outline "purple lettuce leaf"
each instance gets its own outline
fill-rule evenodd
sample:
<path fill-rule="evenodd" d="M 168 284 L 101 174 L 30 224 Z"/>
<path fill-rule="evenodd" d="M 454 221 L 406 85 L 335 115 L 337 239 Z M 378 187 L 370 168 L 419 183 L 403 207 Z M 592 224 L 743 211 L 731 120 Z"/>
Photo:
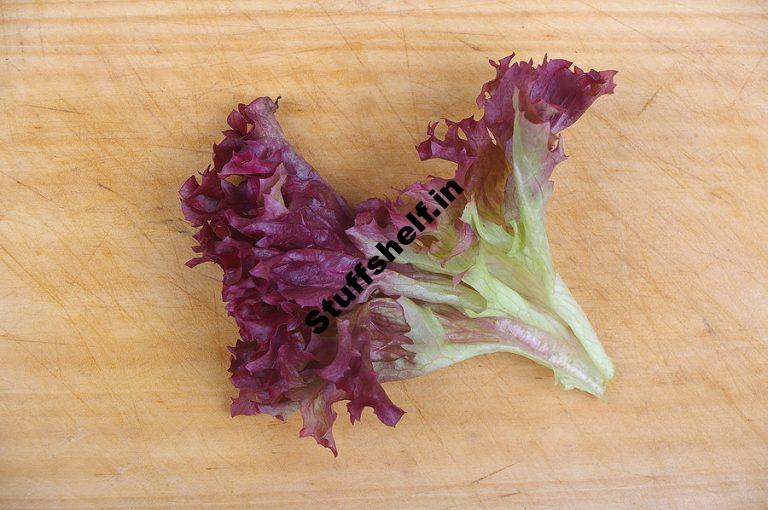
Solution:
<path fill-rule="evenodd" d="M 614 370 L 584 313 L 554 270 L 543 221 L 554 167 L 565 159 L 560 132 L 575 122 L 599 96 L 612 93 L 614 71 L 584 71 L 563 60 L 547 60 L 535 67 L 532 62 L 512 62 L 512 55 L 494 64 L 496 77 L 484 85 L 477 101 L 484 115 L 446 123 L 443 136 L 437 136 L 438 123 L 428 125 L 428 138 L 417 147 L 421 159 L 443 159 L 457 165 L 453 179 L 464 190 L 352 303 L 325 331 L 317 335 L 304 322 L 304 317 L 343 287 L 347 273 L 378 253 L 374 245 L 396 239 L 399 230 L 411 224 L 406 214 L 420 201 L 431 212 L 440 207 L 429 191 L 443 188 L 450 179 L 432 177 L 404 188 L 393 200 L 373 198 L 360 203 L 354 212 L 288 143 L 274 116 L 278 103 L 263 97 L 230 113 L 223 141 L 213 146 L 213 167 L 185 182 L 180 191 L 184 217 L 200 230 L 195 234 L 197 256 L 188 265 L 212 261 L 223 269 L 222 296 L 239 329 L 240 338 L 232 348 L 231 381 L 240 392 L 231 405 L 232 415 L 268 414 L 282 419 L 299 410 L 304 424 L 300 433 L 337 453 L 332 428 L 337 415 L 333 404 L 345 400 L 353 424 L 368 406 L 383 423 L 394 426 L 404 414 L 388 397 L 381 382 L 417 376 L 480 354 L 511 351 L 551 368 L 560 385 L 602 395 Z"/>

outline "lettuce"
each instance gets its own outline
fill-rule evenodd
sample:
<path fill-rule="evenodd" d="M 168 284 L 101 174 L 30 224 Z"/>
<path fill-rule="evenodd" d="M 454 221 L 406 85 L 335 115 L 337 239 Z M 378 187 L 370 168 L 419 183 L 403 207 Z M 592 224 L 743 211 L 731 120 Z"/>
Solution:
<path fill-rule="evenodd" d="M 242 336 L 232 349 L 231 378 L 240 395 L 232 401 L 232 415 L 266 413 L 284 420 L 291 412 L 300 411 L 304 424 L 300 436 L 311 436 L 337 454 L 331 428 L 337 416 L 332 404 L 344 400 L 352 422 L 360 419 L 363 409 L 369 406 L 383 423 L 394 426 L 404 414 L 388 397 L 381 383 L 415 377 L 483 353 L 506 352 L 517 353 L 552 369 L 557 384 L 602 396 L 614 370 L 585 314 L 554 269 L 544 223 L 546 205 L 553 189 L 550 177 L 555 166 L 565 159 L 560 132 L 576 121 L 599 96 L 612 93 L 614 71 L 583 71 L 563 59 L 512 63 L 513 55 L 494 63 L 496 77 L 484 85 L 477 100 L 483 117 L 446 123 L 444 136 L 436 136 L 437 123 L 428 126 L 428 138 L 417 147 L 421 159 L 443 159 L 457 165 L 453 179 L 464 191 L 443 211 L 431 190 L 443 188 L 449 180 L 436 177 L 408 186 L 392 200 L 372 198 L 353 209 L 302 159 L 285 138 L 275 118 L 277 103 L 263 97 L 230 113 L 224 140 L 213 148 L 213 163 L 202 175 L 200 184 L 193 176 L 179 190 L 185 217 L 196 226 L 199 256 L 188 265 L 211 261 L 224 269 L 222 296 Z M 430 211 L 441 211 L 397 258 L 386 263 L 350 306 L 318 333 L 305 324 L 304 316 L 340 289 L 349 273 L 377 254 L 376 245 L 396 238 L 399 230 L 410 223 L 404 212 L 420 203 Z"/>

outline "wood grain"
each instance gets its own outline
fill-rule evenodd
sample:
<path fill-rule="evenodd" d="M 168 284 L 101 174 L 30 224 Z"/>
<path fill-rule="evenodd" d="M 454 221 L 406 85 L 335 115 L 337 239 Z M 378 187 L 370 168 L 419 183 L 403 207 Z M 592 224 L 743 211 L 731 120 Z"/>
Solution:
<path fill-rule="evenodd" d="M 746 0 L 642 2 L 468 0 L 387 2 L 107 1 L 0 0 L 0 506 L 11 508 L 78 507 L 263 506 L 295 508 L 768 508 L 768 272 L 767 141 L 768 19 L 766 3 Z M 618 370 L 605 400 L 556 389 L 546 369 L 506 354 L 478 358 L 416 380 L 386 385 L 389 393 L 408 413 L 394 430 L 381 425 L 370 413 L 354 428 L 341 418 L 336 428 L 339 459 L 298 434 L 298 416 L 283 424 L 266 417 L 230 419 L 227 347 L 237 334 L 219 299 L 220 276 L 213 266 L 187 270 L 192 230 L 181 219 L 176 190 L 187 176 L 204 168 L 231 106 L 261 95 L 283 95 L 279 117 L 289 137 L 312 164 L 353 203 L 447 168 L 419 162 L 413 148 L 430 120 L 472 114 L 479 86 L 492 75 L 487 61 L 515 50 L 521 58 L 563 57 L 585 67 L 618 69 L 616 94 L 598 102 L 564 137 L 569 160 L 557 168 L 548 224 L 556 265 L 593 322 Z"/>

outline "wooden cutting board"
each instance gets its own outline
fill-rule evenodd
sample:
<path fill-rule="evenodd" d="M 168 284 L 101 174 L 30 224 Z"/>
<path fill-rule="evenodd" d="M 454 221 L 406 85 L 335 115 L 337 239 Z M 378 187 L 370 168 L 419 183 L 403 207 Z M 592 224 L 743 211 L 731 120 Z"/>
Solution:
<path fill-rule="evenodd" d="M 768 508 L 768 273 L 767 140 L 768 19 L 766 2 L 740 0 L 651 2 L 465 0 L 388 2 L 378 0 L 293 2 L 0 1 L 0 439 L 0 505 L 7 508 L 79 507 L 264 506 L 280 508 Z M 408 411 L 395 430 L 381 425 L 369 411 L 355 428 L 341 415 L 334 430 L 341 454 L 337 459 L 309 439 L 298 439 L 298 415 L 282 424 L 268 417 L 229 418 L 228 346 L 237 334 L 220 301 L 220 272 L 213 266 L 187 270 L 192 230 L 180 217 L 177 190 L 186 177 L 205 168 L 230 108 L 261 95 L 284 96 L 278 116 L 295 147 L 352 203 L 449 168 L 419 162 L 413 146 L 424 137 L 427 121 L 468 116 L 481 85 L 493 75 L 486 61 L 514 51 L 522 58 L 561 57 L 587 68 L 618 69 L 616 94 L 602 99 L 563 136 L 570 159 L 557 168 L 548 224 L 556 265 L 592 321 L 618 370 L 605 400 L 556 388 L 547 370 L 511 355 L 484 356 L 415 380 L 385 385 L 393 401 Z"/>

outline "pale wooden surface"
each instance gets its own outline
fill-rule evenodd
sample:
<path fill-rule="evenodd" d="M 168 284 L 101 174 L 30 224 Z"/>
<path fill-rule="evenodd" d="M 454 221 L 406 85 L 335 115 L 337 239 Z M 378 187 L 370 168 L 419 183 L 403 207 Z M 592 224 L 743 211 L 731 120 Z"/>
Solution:
<path fill-rule="evenodd" d="M 768 17 L 765 1 L 616 2 L 578 1 L 312 2 L 86 2 L 1 0 L 0 136 L 0 507 L 266 505 L 279 507 L 458 508 L 766 508 L 768 499 L 768 225 L 766 149 Z M 601 99 L 564 137 L 570 160 L 557 168 L 548 224 L 557 266 L 592 320 L 618 371 L 605 401 L 554 388 L 549 372 L 527 361 L 502 354 L 475 359 L 420 379 L 386 385 L 394 401 L 409 412 L 394 430 L 381 425 L 370 413 L 354 428 L 341 416 L 336 429 L 340 458 L 298 436 L 298 416 L 284 425 L 268 417 L 229 418 L 228 346 L 236 335 L 219 299 L 219 272 L 213 267 L 185 268 L 193 231 L 181 219 L 176 190 L 186 177 L 204 167 L 230 107 L 261 95 L 283 95 L 279 118 L 300 152 L 353 203 L 444 168 L 419 163 L 413 147 L 431 119 L 469 115 L 481 84 L 492 75 L 486 60 L 515 50 L 523 58 L 564 57 L 586 67 L 618 69 L 616 95 Z"/>

